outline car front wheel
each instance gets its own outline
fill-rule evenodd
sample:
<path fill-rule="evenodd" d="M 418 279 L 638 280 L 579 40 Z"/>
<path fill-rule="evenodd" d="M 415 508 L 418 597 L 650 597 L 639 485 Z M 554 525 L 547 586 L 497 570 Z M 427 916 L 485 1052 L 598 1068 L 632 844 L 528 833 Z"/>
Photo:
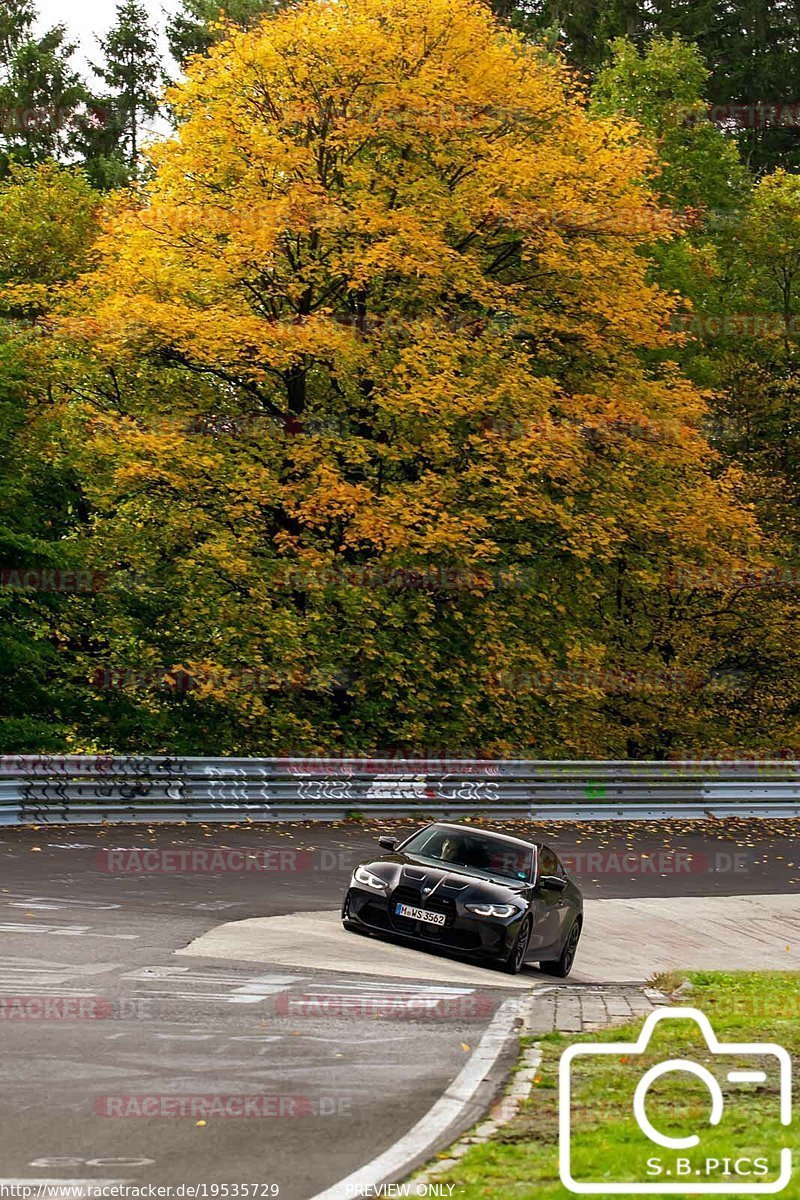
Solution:
<path fill-rule="evenodd" d="M 510 950 L 500 964 L 502 970 L 507 973 L 516 975 L 522 970 L 531 934 L 531 919 L 526 918 Z"/>

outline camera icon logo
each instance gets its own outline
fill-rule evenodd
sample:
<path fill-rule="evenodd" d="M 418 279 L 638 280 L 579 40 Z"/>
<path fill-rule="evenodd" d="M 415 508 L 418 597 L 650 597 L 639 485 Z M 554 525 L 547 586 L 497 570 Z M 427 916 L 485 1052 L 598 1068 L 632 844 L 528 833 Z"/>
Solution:
<path fill-rule="evenodd" d="M 697 1009 L 662 1009 L 649 1015 L 636 1042 L 571 1045 L 561 1057 L 559 1069 L 559 1162 L 561 1183 L 577 1195 L 772 1195 L 782 1192 L 792 1180 L 792 1150 L 785 1145 L 779 1152 L 756 1157 L 737 1155 L 735 1145 L 723 1154 L 717 1149 L 727 1109 L 747 1103 L 756 1088 L 770 1087 L 770 1096 L 777 1094 L 776 1125 L 791 1125 L 791 1057 L 782 1046 L 772 1043 L 720 1043 L 707 1016 Z M 630 1143 L 630 1170 L 641 1166 L 641 1177 L 629 1182 L 608 1180 L 602 1161 L 603 1144 L 583 1144 L 573 1117 L 573 1096 L 581 1060 L 610 1056 L 622 1060 L 620 1070 L 636 1072 L 636 1057 L 647 1053 L 656 1027 L 679 1021 L 694 1023 L 702 1038 L 714 1069 L 687 1058 L 675 1058 L 655 1064 L 630 1083 L 630 1132 L 644 1135 L 640 1147 Z M 676 1136 L 663 1132 L 652 1113 L 658 1098 L 649 1092 L 661 1079 L 685 1083 L 687 1075 L 704 1086 L 709 1098 L 708 1130 Z M 625 1084 L 616 1120 L 625 1120 L 626 1102 Z M 662 1128 L 671 1119 L 669 1110 L 662 1115 Z M 711 1130 L 711 1139 L 700 1137 Z"/>

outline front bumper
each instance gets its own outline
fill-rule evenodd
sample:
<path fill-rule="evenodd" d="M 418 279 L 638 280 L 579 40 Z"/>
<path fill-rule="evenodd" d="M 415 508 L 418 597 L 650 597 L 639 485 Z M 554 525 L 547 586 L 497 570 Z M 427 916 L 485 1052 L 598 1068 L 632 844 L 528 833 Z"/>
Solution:
<path fill-rule="evenodd" d="M 418 895 L 399 887 L 387 895 L 352 885 L 346 894 L 341 916 L 351 924 L 372 932 L 387 934 L 422 944 L 438 946 L 484 957 L 503 958 L 509 953 L 516 940 L 523 914 L 519 913 L 506 918 L 482 918 L 463 909 L 450 900 L 425 901 Z M 397 915 L 395 908 L 398 902 L 445 913 L 445 925 L 435 925 Z"/>

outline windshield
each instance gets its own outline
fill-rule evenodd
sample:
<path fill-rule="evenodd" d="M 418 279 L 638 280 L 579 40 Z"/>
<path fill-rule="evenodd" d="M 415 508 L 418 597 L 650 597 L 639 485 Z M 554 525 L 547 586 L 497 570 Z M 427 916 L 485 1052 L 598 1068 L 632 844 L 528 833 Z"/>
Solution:
<path fill-rule="evenodd" d="M 491 876 L 521 882 L 530 882 L 532 877 L 533 857 L 532 849 L 501 838 L 485 836 L 475 831 L 457 830 L 432 825 L 414 836 L 402 848 L 402 852 L 423 858 L 429 861 L 465 868 Z"/>

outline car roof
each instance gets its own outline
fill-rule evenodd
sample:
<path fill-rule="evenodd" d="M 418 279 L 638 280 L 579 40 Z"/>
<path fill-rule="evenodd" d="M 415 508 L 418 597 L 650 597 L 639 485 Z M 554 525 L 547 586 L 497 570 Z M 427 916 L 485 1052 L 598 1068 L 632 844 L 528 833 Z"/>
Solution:
<path fill-rule="evenodd" d="M 425 828 L 429 828 L 433 825 L 462 832 L 467 831 L 485 836 L 518 844 L 527 848 L 540 849 L 543 844 L 539 842 L 520 838 L 496 831 L 470 825 L 443 821 L 433 821 Z"/>

